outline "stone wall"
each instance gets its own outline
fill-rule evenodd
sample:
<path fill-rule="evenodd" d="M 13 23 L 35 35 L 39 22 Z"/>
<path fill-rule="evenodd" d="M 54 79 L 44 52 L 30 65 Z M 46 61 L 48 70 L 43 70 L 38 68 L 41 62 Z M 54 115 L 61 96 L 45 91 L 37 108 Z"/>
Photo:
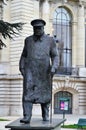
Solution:
<path fill-rule="evenodd" d="M 22 77 L 18 75 L 12 75 L 14 76 L 10 75 L 12 76 L 8 75 L 10 76 L 6 75 L 0 75 L 0 114 L 1 116 L 6 115 L 20 115 L 22 112 L 21 106 L 22 102 L 22 97 L 21 99 L 22 95 Z"/>
<path fill-rule="evenodd" d="M 4 75 L 0 75 L 0 116 L 12 115 L 13 116 L 17 115 L 21 116 L 23 115 L 22 104 L 22 76 L 20 75 L 8 75 L 10 76 Z M 68 76 L 64 77 L 60 76 L 62 77 L 55 76 L 53 80 L 53 95 L 52 93 L 53 101 L 52 99 L 53 106 L 52 111 L 54 114 L 54 94 L 60 91 L 66 91 L 70 92 L 73 96 L 72 103 L 72 114 L 86 114 L 86 95 L 86 79 L 84 78 L 69 77 Z M 33 109 L 33 115 L 41 115 L 41 108 L 39 104 L 34 104 Z"/>

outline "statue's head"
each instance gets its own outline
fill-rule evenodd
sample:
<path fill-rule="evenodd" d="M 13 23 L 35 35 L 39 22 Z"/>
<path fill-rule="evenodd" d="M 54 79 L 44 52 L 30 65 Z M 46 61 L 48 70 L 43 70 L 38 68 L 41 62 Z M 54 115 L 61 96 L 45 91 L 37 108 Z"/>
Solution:
<path fill-rule="evenodd" d="M 39 36 L 43 35 L 44 31 L 44 27 L 46 24 L 46 22 L 44 20 L 40 19 L 36 19 L 32 21 L 31 20 L 31 24 L 33 27 L 34 35 Z"/>

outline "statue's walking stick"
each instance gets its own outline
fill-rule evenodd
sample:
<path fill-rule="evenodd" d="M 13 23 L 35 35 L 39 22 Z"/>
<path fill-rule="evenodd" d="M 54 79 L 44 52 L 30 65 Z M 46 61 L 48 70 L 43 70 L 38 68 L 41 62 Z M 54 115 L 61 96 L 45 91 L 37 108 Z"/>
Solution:
<path fill-rule="evenodd" d="M 50 112 L 50 123 L 52 123 L 52 88 L 53 76 L 51 74 L 51 99 Z"/>

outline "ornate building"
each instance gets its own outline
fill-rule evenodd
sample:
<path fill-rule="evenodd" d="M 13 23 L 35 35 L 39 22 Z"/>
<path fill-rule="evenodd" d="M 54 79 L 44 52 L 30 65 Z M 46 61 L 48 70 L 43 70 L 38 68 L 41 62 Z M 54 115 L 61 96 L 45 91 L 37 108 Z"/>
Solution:
<path fill-rule="evenodd" d="M 6 39 L 5 42 L 8 46 L 2 50 L 0 50 L 0 115 L 22 115 L 22 81 L 22 77 L 19 71 L 19 59 L 23 48 L 24 42 L 25 37 L 32 34 L 33 33 L 32 28 L 30 24 L 31 20 L 35 19 L 36 18 L 41 18 L 45 20 L 46 21 L 45 32 L 55 38 L 57 46 L 57 49 L 59 53 L 59 69 L 53 80 L 53 92 L 52 96 L 53 108 L 53 113 L 55 114 L 59 114 L 63 112 L 60 108 L 61 99 L 64 98 L 68 99 L 68 109 L 65 113 L 76 114 L 86 114 L 86 77 L 86 23 L 86 1 L 84 0 L 11 0 L 13 1 L 9 0 L 8 1 L 4 0 L 0 2 L 0 18 L 6 21 L 11 22 L 21 22 L 26 23 L 23 27 L 23 29 L 20 35 L 16 37 L 15 36 L 13 40 Z M 33 112 L 35 114 L 40 114 L 40 108 L 38 104 L 34 105 Z"/>

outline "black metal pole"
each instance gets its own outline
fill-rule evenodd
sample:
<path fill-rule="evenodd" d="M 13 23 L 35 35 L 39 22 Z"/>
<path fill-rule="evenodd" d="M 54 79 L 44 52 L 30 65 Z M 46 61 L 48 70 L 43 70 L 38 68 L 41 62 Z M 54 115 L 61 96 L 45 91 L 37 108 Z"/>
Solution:
<path fill-rule="evenodd" d="M 63 110 L 63 119 L 65 119 L 65 110 Z M 63 123 L 63 128 L 64 126 L 64 121 Z"/>

